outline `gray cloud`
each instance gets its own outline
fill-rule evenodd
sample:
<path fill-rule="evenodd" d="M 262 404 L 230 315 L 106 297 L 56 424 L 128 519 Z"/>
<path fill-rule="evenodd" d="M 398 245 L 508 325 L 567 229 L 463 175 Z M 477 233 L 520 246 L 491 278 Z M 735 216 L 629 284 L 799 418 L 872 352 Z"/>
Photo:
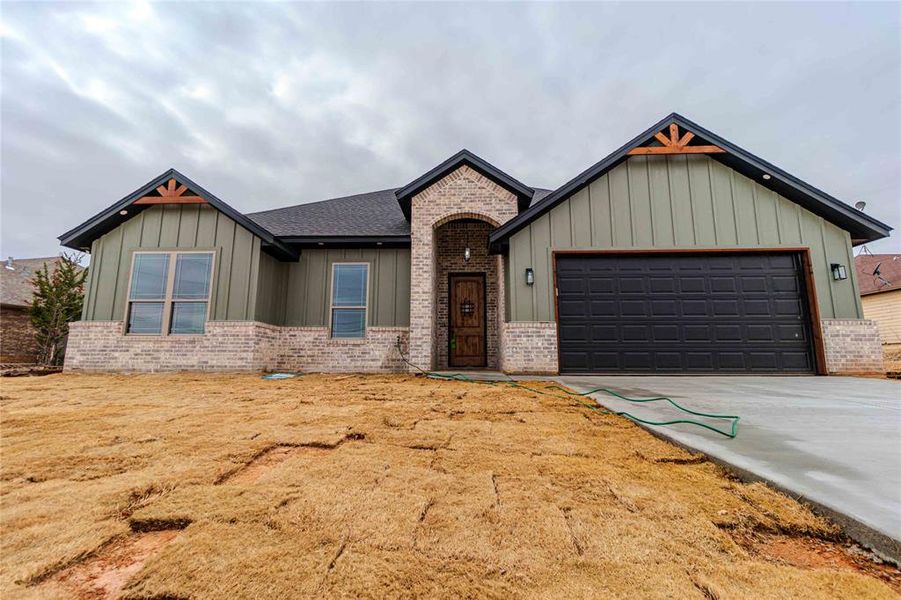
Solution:
<path fill-rule="evenodd" d="M 372 4 L 167 3 L 140 4 L 4 3 L 1 128 L 2 256 L 55 254 L 57 236 L 173 165 L 244 212 L 404 184 L 464 146 L 532 185 L 555 188 L 673 109 L 847 202 L 867 200 L 869 213 L 895 226 L 901 222 L 901 20 L 895 4 Z M 872 250 L 901 250 L 895 238 L 871 245 Z"/>

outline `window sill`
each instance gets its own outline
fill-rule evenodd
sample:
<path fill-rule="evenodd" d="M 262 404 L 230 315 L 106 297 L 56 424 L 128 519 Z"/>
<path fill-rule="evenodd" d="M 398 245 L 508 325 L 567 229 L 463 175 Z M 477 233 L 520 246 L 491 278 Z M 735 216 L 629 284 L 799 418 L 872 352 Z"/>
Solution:
<path fill-rule="evenodd" d="M 367 338 L 365 336 L 360 338 L 338 337 L 334 337 L 330 336 L 327 339 L 328 342 L 337 345 L 356 345 L 363 344 L 367 342 Z"/>
<path fill-rule="evenodd" d="M 204 337 L 207 333 L 191 334 L 170 334 L 166 335 L 158 334 L 148 334 L 130 333 L 126 332 L 123 337 L 153 339 L 185 339 L 200 338 Z"/>

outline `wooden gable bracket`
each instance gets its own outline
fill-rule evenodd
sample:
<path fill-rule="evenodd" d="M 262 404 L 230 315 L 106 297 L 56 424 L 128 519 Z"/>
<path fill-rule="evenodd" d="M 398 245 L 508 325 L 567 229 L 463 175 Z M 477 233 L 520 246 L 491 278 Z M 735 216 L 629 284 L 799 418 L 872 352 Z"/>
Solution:
<path fill-rule="evenodd" d="M 205 204 L 206 200 L 200 196 L 192 195 L 182 195 L 189 189 L 184 185 L 178 185 L 175 179 L 173 178 L 168 180 L 167 184 L 158 186 L 156 190 L 161 196 L 145 196 L 135 201 L 134 205 L 180 204 Z"/>
<path fill-rule="evenodd" d="M 706 145 L 688 146 L 688 143 L 695 137 L 693 133 L 687 132 L 680 137 L 679 127 L 674 123 L 669 125 L 669 138 L 661 132 L 656 133 L 654 137 L 663 145 L 659 146 L 651 146 L 637 147 L 628 151 L 628 155 L 658 155 L 722 153 L 726 151 L 716 145 Z"/>

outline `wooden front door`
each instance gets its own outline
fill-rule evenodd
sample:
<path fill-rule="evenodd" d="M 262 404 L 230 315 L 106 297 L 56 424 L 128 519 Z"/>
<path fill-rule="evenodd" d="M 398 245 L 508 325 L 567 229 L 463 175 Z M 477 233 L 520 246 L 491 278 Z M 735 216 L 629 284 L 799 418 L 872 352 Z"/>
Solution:
<path fill-rule="evenodd" d="M 485 294 L 485 274 L 450 274 L 449 279 L 449 305 L 448 309 L 449 319 L 449 367 L 485 367 L 487 363 L 486 358 L 486 317 Z"/>

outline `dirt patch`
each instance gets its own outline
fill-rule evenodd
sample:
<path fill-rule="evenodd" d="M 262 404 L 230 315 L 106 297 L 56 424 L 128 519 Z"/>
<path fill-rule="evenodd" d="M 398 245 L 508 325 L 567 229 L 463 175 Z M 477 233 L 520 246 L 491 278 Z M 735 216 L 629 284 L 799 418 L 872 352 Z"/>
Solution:
<path fill-rule="evenodd" d="M 44 376 L 59 373 L 63 370 L 61 366 L 32 365 L 33 364 L 4 364 L 0 366 L 0 377 Z"/>
<path fill-rule="evenodd" d="M 358 432 L 351 432 L 333 443 L 329 442 L 314 442 L 298 445 L 278 445 L 265 449 L 255 456 L 245 465 L 219 479 L 218 484 L 227 484 L 246 485 L 256 483 L 261 477 L 287 460 L 304 452 L 325 452 L 336 448 L 347 441 L 359 441 L 365 439 L 365 434 Z"/>
<path fill-rule="evenodd" d="M 149 560 L 158 554 L 181 534 L 181 530 L 166 530 L 134 534 L 111 542 L 103 547 L 94 555 L 65 569 L 43 582 L 41 586 L 60 586 L 79 599 L 111 599 L 118 598 L 130 578 L 142 569 Z"/>
<path fill-rule="evenodd" d="M 854 572 L 878 578 L 890 586 L 897 592 L 901 593 L 901 570 L 887 563 L 881 561 L 855 544 L 845 541 L 834 541 L 809 537 L 756 533 L 752 534 L 736 532 L 734 536 L 739 544 L 753 554 L 771 561 L 805 569 L 824 569 Z"/>
<path fill-rule="evenodd" d="M 275 446 L 264 451 L 255 457 L 243 467 L 222 479 L 217 483 L 242 485 L 253 484 L 269 471 L 287 460 L 292 456 L 300 452 L 301 447 L 293 446 Z"/>

